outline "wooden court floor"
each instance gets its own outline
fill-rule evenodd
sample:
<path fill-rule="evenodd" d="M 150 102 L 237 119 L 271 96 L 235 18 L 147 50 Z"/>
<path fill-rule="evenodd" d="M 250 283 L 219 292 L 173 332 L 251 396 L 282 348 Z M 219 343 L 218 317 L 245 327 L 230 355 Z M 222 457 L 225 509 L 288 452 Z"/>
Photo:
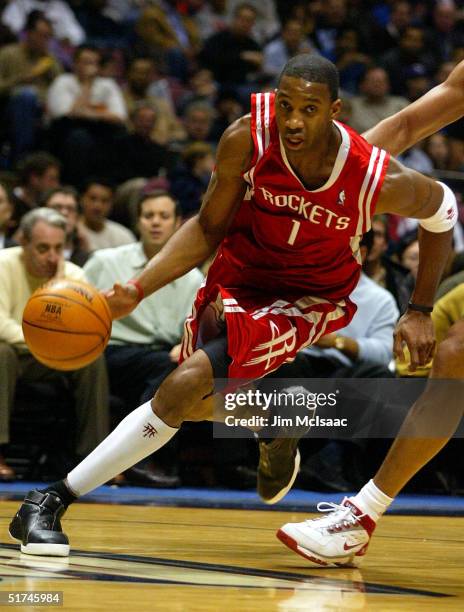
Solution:
<path fill-rule="evenodd" d="M 464 519 L 441 517 L 383 517 L 362 569 L 309 569 L 304 560 L 287 549 L 275 538 L 274 533 L 282 523 L 308 517 L 297 513 L 279 512 L 85 504 L 74 504 L 63 521 L 71 540 L 72 554 L 68 560 L 21 555 L 7 534 L 7 525 L 19 503 L 2 501 L 0 505 L 0 591 L 64 591 L 64 610 L 109 610 L 215 611 L 259 611 L 272 612 L 355 610 L 409 611 L 422 610 L 464 610 Z M 39 607 L 20 607 L 29 610 L 43 610 Z"/>

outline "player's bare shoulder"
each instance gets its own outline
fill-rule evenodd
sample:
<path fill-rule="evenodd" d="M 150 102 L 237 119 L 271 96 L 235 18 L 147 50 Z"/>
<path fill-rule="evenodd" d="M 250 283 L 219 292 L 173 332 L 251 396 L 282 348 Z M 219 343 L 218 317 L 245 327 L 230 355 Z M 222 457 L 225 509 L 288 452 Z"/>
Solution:
<path fill-rule="evenodd" d="M 436 202 L 441 199 L 442 189 L 434 180 L 404 166 L 391 156 L 376 207 L 376 213 L 392 213 L 415 218 L 424 218 L 430 216 L 436 210 Z"/>
<path fill-rule="evenodd" d="M 224 173 L 230 175 L 230 173 L 243 175 L 249 167 L 253 156 L 253 142 L 251 134 L 251 115 L 249 114 L 239 118 L 230 125 L 223 134 L 220 140 L 217 151 L 217 163 L 216 170 L 219 175 Z"/>

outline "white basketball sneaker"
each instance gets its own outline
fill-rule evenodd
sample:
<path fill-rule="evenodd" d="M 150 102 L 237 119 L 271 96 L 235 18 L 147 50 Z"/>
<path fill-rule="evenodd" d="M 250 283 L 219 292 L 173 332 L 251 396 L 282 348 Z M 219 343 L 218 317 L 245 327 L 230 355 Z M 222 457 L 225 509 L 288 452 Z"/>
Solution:
<path fill-rule="evenodd" d="M 345 566 L 358 567 L 366 553 L 370 539 L 376 525 L 374 520 L 354 505 L 349 499 L 345 498 L 340 505 L 329 502 L 320 502 L 316 508 L 321 512 L 329 512 L 328 516 L 296 523 L 287 523 L 277 532 L 277 536 L 285 545 L 317 566 L 332 567 Z"/>

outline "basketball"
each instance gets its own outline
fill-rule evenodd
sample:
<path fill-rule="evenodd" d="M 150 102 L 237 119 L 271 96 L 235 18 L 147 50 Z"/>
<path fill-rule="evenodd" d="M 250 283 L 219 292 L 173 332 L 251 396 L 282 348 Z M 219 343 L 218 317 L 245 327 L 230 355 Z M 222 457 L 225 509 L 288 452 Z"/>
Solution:
<path fill-rule="evenodd" d="M 23 314 L 22 328 L 27 346 L 34 357 L 43 364 L 57 370 L 74 370 L 79 369 L 93 362 L 105 349 L 111 333 L 112 320 L 110 310 L 104 297 L 100 295 L 97 289 L 87 283 L 66 279 L 51 281 L 34 292 L 26 304 Z"/>

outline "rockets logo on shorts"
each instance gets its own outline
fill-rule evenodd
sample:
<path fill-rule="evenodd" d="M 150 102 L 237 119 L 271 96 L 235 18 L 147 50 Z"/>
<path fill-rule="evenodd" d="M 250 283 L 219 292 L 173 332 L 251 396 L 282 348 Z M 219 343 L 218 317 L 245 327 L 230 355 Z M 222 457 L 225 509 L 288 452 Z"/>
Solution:
<path fill-rule="evenodd" d="M 252 349 L 252 353 L 260 353 L 243 364 L 245 366 L 253 366 L 261 362 L 267 372 L 275 363 L 277 358 L 286 354 L 291 355 L 295 349 L 296 343 L 296 329 L 292 328 L 288 331 L 279 335 L 279 328 L 273 320 L 269 321 L 272 339 L 258 345 Z"/>

